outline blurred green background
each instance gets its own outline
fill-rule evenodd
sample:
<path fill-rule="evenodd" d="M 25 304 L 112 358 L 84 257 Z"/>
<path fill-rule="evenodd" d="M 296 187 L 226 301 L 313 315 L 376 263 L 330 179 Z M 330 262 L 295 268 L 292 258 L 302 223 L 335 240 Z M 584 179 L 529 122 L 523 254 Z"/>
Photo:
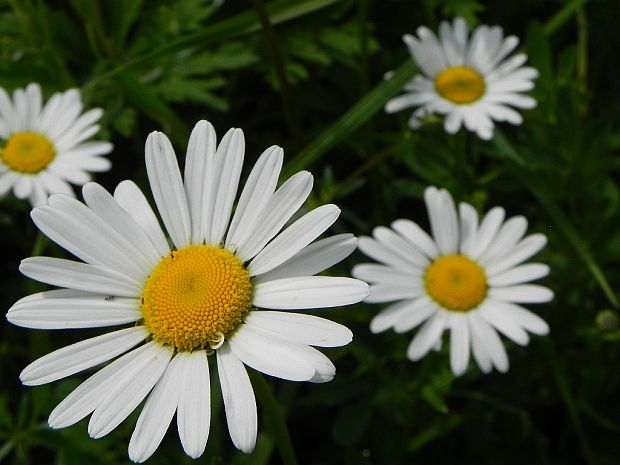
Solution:
<path fill-rule="evenodd" d="M 553 272 L 543 282 L 557 294 L 551 305 L 529 306 L 549 323 L 552 332 L 547 338 L 535 337 L 527 348 L 507 343 L 511 367 L 507 374 L 482 375 L 473 362 L 465 376 L 455 379 L 450 372 L 446 348 L 413 364 L 404 355 L 412 334 L 369 334 L 368 323 L 380 306 L 363 304 L 317 313 L 348 325 L 356 335 L 349 347 L 325 350 L 339 371 L 332 383 L 317 385 L 266 379 L 282 407 L 300 464 L 513 464 L 612 465 L 620 463 L 620 320 L 617 309 L 620 284 L 620 70 L 618 29 L 620 2 L 613 0 L 486 2 L 474 0 L 265 0 L 212 2 L 207 0 L 0 0 L 0 86 L 10 91 L 36 80 L 47 95 L 72 87 L 80 87 L 86 107 L 101 106 L 105 111 L 99 137 L 113 141 L 112 170 L 95 179 L 111 191 L 120 180 L 132 178 L 147 191 L 143 146 L 148 133 L 159 129 L 170 136 L 179 155 L 184 153 L 190 128 L 200 119 L 210 119 L 221 136 L 230 127 L 242 127 L 246 136 L 246 173 L 263 149 L 273 144 L 285 147 L 285 174 L 306 168 L 315 174 L 315 188 L 308 207 L 334 201 L 344 212 L 332 231 L 369 234 L 374 227 L 404 216 L 429 227 L 421 195 L 427 184 L 448 188 L 458 200 L 470 202 L 482 212 L 497 204 L 505 207 L 509 216 L 523 214 L 530 220 L 529 232 L 545 232 L 550 242 L 537 259 L 550 265 Z M 520 48 L 541 73 L 533 93 L 539 107 L 525 112 L 521 128 L 500 124 L 492 141 L 484 142 L 464 131 L 449 137 L 437 117 L 416 132 L 407 128 L 408 111 L 386 116 L 382 105 L 417 71 L 400 38 L 423 24 L 435 30 L 440 20 L 463 16 L 471 24 L 499 25 L 521 38 Z M 25 388 L 18 381 L 20 369 L 42 354 L 104 331 L 35 331 L 14 327 L 0 320 L 0 462 L 9 464 L 106 465 L 127 463 L 127 445 L 137 413 L 100 441 L 88 438 L 85 421 L 64 430 L 50 431 L 46 422 L 50 410 L 87 375 L 81 374 L 43 387 Z M 20 297 L 46 288 L 18 274 L 19 260 L 31 255 L 67 256 L 38 234 L 29 217 L 29 205 L 8 195 L 0 201 L 1 299 L 4 312 Z M 259 409 L 259 438 L 255 452 L 248 457 L 235 450 L 228 436 L 217 383 L 213 383 L 213 420 L 206 452 L 198 464 L 281 464 L 268 415 Z M 182 452 L 174 424 L 149 464 L 192 463 Z M 353 264 L 367 259 L 358 252 L 331 272 L 348 275 Z M 393 80 L 382 80 L 388 70 L 398 70 Z"/>

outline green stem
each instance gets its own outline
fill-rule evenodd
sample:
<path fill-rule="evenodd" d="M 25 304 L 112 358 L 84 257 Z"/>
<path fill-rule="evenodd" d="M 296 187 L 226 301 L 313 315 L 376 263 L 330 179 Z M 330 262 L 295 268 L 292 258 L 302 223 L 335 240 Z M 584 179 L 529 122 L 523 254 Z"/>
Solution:
<path fill-rule="evenodd" d="M 408 60 L 396 70 L 390 79 L 382 82 L 360 100 L 334 123 L 313 140 L 311 144 L 298 153 L 286 166 L 283 173 L 286 178 L 295 172 L 305 169 L 326 155 L 328 151 L 358 129 L 379 111 L 383 109 L 386 102 L 412 78 L 417 71 L 417 67 L 412 60 Z"/>
<path fill-rule="evenodd" d="M 552 17 L 546 22 L 544 26 L 544 30 L 547 35 L 551 35 L 565 23 L 569 20 L 572 15 L 588 1 L 586 0 L 573 0 L 568 2 Z"/>
<path fill-rule="evenodd" d="M 588 465 L 595 465 L 597 462 L 582 425 L 578 409 L 567 379 L 560 367 L 558 359 L 554 348 L 552 342 L 549 338 L 544 338 L 542 341 L 549 363 L 550 368 L 556 385 L 561 397 L 567 408 L 572 425 L 580 445 L 583 457 Z"/>
<path fill-rule="evenodd" d="M 293 139 L 293 146 L 297 146 L 300 139 L 300 127 L 293 101 L 293 96 L 287 73 L 285 58 L 276 34 L 272 26 L 269 14 L 260 0 L 251 0 L 262 27 L 262 31 L 273 66 L 278 85 L 285 118 Z"/>
<path fill-rule="evenodd" d="M 38 231 L 33 245 L 32 250 L 30 255 L 34 257 L 42 255 L 47 247 L 50 243 L 50 240 L 42 232 Z"/>
<path fill-rule="evenodd" d="M 254 370 L 247 370 L 249 374 L 255 394 L 263 410 L 267 412 L 269 425 L 274 439 L 278 447 L 284 465 L 298 465 L 293 446 L 285 421 L 285 416 L 281 408 L 262 375 Z"/>
<path fill-rule="evenodd" d="M 374 156 L 367 160 L 358 168 L 352 173 L 340 182 L 335 185 L 331 190 L 326 201 L 329 202 L 337 196 L 341 192 L 357 181 L 361 176 L 371 168 L 391 155 L 405 144 L 409 140 L 404 137 L 401 141 L 388 147 L 377 153 Z"/>

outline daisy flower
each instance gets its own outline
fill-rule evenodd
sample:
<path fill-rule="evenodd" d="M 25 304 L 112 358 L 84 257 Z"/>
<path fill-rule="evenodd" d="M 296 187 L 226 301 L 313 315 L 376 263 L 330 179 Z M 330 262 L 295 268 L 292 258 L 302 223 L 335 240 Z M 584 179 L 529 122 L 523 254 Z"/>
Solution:
<path fill-rule="evenodd" d="M 450 330 L 450 366 L 455 375 L 462 375 L 467 368 L 471 352 L 483 372 L 488 373 L 494 367 L 502 373 L 508 370 L 509 362 L 498 332 L 520 345 L 528 345 L 528 332 L 539 335 L 546 335 L 550 329 L 541 318 L 518 304 L 549 302 L 554 294 L 543 286 L 525 283 L 548 275 L 549 267 L 541 263 L 520 264 L 544 247 L 547 238 L 540 233 L 524 237 L 528 222 L 521 215 L 505 220 L 505 210 L 499 206 L 491 209 L 479 223 L 476 210 L 468 203 L 460 203 L 458 215 L 451 195 L 447 191 L 428 187 L 424 196 L 429 215 L 433 239 L 413 221 L 402 219 L 394 221 L 389 228 L 379 226 L 372 231 L 374 238 L 360 237 L 359 249 L 381 264 L 360 264 L 354 267 L 353 275 L 370 283 L 371 294 L 365 301 L 371 303 L 396 301 L 374 317 L 369 327 L 375 334 L 392 328 L 399 333 L 409 331 L 424 323 L 408 347 L 407 356 L 412 362 L 421 359 L 433 348 L 441 348 L 443 330 Z"/>
<path fill-rule="evenodd" d="M 90 180 L 89 172 L 108 171 L 111 166 L 111 162 L 101 156 L 112 151 L 112 144 L 104 141 L 86 141 L 99 131 L 98 121 L 104 112 L 99 108 L 92 109 L 82 114 L 83 108 L 79 91 L 74 89 L 54 94 L 43 107 L 40 85 L 31 82 L 25 89 L 15 89 L 12 100 L 5 90 L 0 87 L 0 197 L 12 189 L 16 197 L 29 200 L 33 206 L 44 204 L 51 193 L 74 195 L 70 183 L 81 186 Z"/>
<path fill-rule="evenodd" d="M 131 180 L 120 183 L 112 195 L 96 183 L 87 183 L 82 190 L 85 204 L 64 194 L 51 195 L 48 204 L 32 210 L 33 221 L 43 233 L 82 261 L 43 257 L 26 258 L 19 270 L 30 278 L 63 288 L 28 296 L 15 303 L 6 318 L 16 325 L 38 329 L 88 328 L 121 325 L 127 326 L 57 350 L 29 364 L 19 377 L 26 386 L 48 383 L 115 359 L 82 383 L 51 412 L 49 426 L 62 429 L 93 413 L 87 426 L 90 436 L 98 439 L 113 430 L 147 397 L 129 444 L 129 458 L 140 463 L 157 449 L 175 413 L 182 446 L 189 457 L 198 458 L 205 449 L 210 427 L 210 365 L 216 364 L 231 439 L 236 447 L 246 453 L 253 451 L 257 433 L 257 413 L 254 394 L 244 365 L 274 377 L 297 381 L 326 382 L 333 378 L 336 369 L 327 357 L 311 346 L 332 347 L 345 345 L 353 338 L 348 328 L 323 318 L 288 311 L 346 305 L 361 301 L 369 294 L 368 284 L 352 278 L 313 276 L 345 258 L 356 248 L 357 239 L 350 234 L 336 235 L 312 242 L 337 220 L 340 210 L 333 204 L 317 207 L 283 228 L 309 196 L 314 179 L 307 171 L 298 172 L 275 190 L 283 159 L 283 150 L 275 146 L 266 149 L 254 166 L 232 212 L 244 158 L 244 135 L 240 129 L 230 129 L 217 146 L 214 128 L 204 120 L 196 125 L 190 137 L 183 179 L 172 147 L 166 135 L 154 131 L 146 140 L 146 167 L 152 193 L 170 243 L 141 190 Z"/>
<path fill-rule="evenodd" d="M 493 121 L 506 121 L 515 125 L 521 124 L 522 116 L 511 107 L 529 109 L 536 106 L 536 100 L 520 93 L 534 88 L 533 80 L 538 77 L 538 71 L 531 67 L 522 66 L 528 57 L 522 53 L 508 56 L 518 46 L 519 40 L 516 36 L 504 37 L 502 28 L 498 26 L 491 27 L 484 25 L 477 27 L 469 39 L 467 24 L 463 18 L 455 18 L 452 25 L 443 21 L 439 28 L 439 38 L 426 27 L 422 26 L 417 29 L 418 37 L 407 34 L 402 37 L 411 55 L 423 73 L 414 77 L 404 88 L 405 93 L 388 101 L 385 108 L 388 113 L 396 112 L 411 107 L 417 107 L 408 123 L 414 129 L 418 128 L 422 117 L 434 113 L 445 115 L 444 128 L 450 134 L 456 133 L 462 125 L 483 139 L 491 139 L 494 125 Z"/>

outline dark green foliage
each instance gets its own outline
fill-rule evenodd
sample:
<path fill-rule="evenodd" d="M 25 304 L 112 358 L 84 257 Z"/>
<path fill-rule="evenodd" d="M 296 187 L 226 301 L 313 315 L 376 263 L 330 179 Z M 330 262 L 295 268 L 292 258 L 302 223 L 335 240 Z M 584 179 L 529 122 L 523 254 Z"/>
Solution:
<path fill-rule="evenodd" d="M 96 179 L 110 191 L 123 179 L 133 179 L 145 189 L 144 142 L 149 131 L 162 130 L 170 136 L 179 155 L 184 153 L 190 128 L 201 118 L 210 119 L 221 137 L 230 126 L 245 130 L 247 168 L 271 143 L 285 147 L 285 172 L 309 169 L 316 177 L 310 207 L 332 201 L 342 207 L 342 216 L 331 231 L 370 235 L 372 228 L 405 216 L 428 226 L 421 195 L 428 184 L 444 187 L 482 212 L 500 204 L 511 215 L 526 215 L 530 232 L 545 232 L 550 242 L 536 259 L 551 266 L 552 273 L 543 281 L 557 295 L 551 304 L 530 307 L 550 323 L 551 335 L 533 338 L 528 348 L 506 342 L 511 365 L 509 373 L 482 375 L 473 362 L 465 375 L 455 379 L 449 369 L 447 346 L 414 364 L 404 357 L 412 334 L 370 334 L 368 323 L 381 306 L 361 304 L 320 313 L 352 328 L 355 341 L 345 348 L 324 350 L 339 368 L 335 380 L 327 384 L 302 384 L 266 379 L 283 410 L 300 465 L 499 464 L 615 465 L 620 461 L 620 325 L 617 297 L 620 284 L 620 70 L 615 42 L 620 5 L 616 0 L 564 1 L 483 2 L 472 0 L 283 0 L 263 2 L 274 28 L 271 40 L 262 30 L 253 2 L 226 1 L 220 6 L 208 0 L 0 0 L 0 86 L 10 90 L 33 81 L 41 83 L 46 95 L 77 85 L 87 105 L 105 108 L 100 137 L 114 142 L 113 169 Z M 541 74 L 531 95 L 539 101 L 536 109 L 522 112 L 525 121 L 520 127 L 498 124 L 493 141 L 484 143 L 471 133 L 445 134 L 439 117 L 430 117 L 421 130 L 407 128 L 408 111 L 386 116 L 382 106 L 401 86 L 384 80 L 384 72 L 394 69 L 403 83 L 417 72 L 400 38 L 423 24 L 431 27 L 460 14 L 471 24 L 498 24 L 521 39 L 521 49 Z M 0 463 L 20 465 L 109 465 L 127 463 L 127 446 L 138 412 L 102 440 L 88 439 L 87 420 L 59 432 L 47 428 L 48 413 L 87 375 L 82 373 L 49 385 L 30 388 L 19 384 L 19 370 L 39 356 L 102 331 L 37 331 L 14 327 L 3 320 L 0 325 Z M 29 217 L 29 205 L 8 195 L 0 202 L 0 238 L 2 250 L 0 293 L 4 312 L 19 298 L 46 288 L 18 274 L 19 260 L 32 255 L 66 256 L 65 252 L 38 234 Z M 197 464 L 282 464 L 268 412 L 259 410 L 259 437 L 255 452 L 248 457 L 235 450 L 228 436 L 218 384 L 213 381 L 211 433 L 205 454 Z M 149 464 L 194 463 L 184 455 L 173 425 Z M 347 276 L 353 264 L 367 260 L 358 252 L 330 273 Z"/>

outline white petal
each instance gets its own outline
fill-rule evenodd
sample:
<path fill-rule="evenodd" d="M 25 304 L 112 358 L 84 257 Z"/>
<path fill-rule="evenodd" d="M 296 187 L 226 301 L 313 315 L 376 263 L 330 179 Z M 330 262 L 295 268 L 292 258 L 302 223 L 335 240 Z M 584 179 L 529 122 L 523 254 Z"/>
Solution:
<path fill-rule="evenodd" d="M 94 411 L 89 422 L 88 429 L 89 435 L 95 439 L 105 436 L 115 428 L 139 405 L 163 374 L 171 359 L 173 354 L 172 350 L 156 343 L 150 347 L 147 360 L 134 370 L 121 373 L 116 382 L 106 393 Z"/>
<path fill-rule="evenodd" d="M 419 360 L 427 354 L 429 350 L 433 347 L 440 338 L 447 322 L 447 312 L 437 311 L 434 316 L 428 319 L 418 332 L 409 345 L 407 352 L 407 356 L 410 360 L 415 361 Z"/>
<path fill-rule="evenodd" d="M 247 325 L 260 328 L 271 332 L 283 339 L 300 344 L 304 344 L 323 347 L 337 347 L 347 345 L 352 339 L 352 333 L 347 327 L 323 318 L 310 315 L 286 312 L 262 311 L 252 311 L 246 316 L 245 321 Z"/>
<path fill-rule="evenodd" d="M 339 277 L 313 276 L 309 277 L 298 277 L 281 279 L 257 284 L 254 289 L 254 299 L 253 304 L 257 307 L 276 309 L 296 309 L 319 308 L 347 305 L 362 301 L 369 293 L 368 285 L 361 281 L 349 278 Z"/>
<path fill-rule="evenodd" d="M 257 413 L 255 397 L 248 375 L 242 363 L 231 353 L 230 346 L 226 343 L 216 351 L 218 371 L 229 432 L 234 445 L 239 449 L 246 453 L 252 452 L 255 446 L 257 433 Z"/>
<path fill-rule="evenodd" d="M 242 261 L 246 261 L 254 257 L 280 230 L 284 225 L 306 200 L 312 189 L 313 179 L 312 175 L 305 170 L 290 177 L 271 197 L 262 210 L 252 229 L 248 229 L 238 243 L 237 255 Z"/>
<path fill-rule="evenodd" d="M 210 429 L 211 404 L 210 391 L 210 377 L 207 356 L 205 351 L 199 350 L 190 353 L 184 352 L 178 353 L 176 357 L 183 366 L 183 370 L 180 375 L 180 389 L 177 416 L 178 431 L 183 448 L 187 455 L 195 459 L 201 456 L 205 449 Z"/>
<path fill-rule="evenodd" d="M 149 336 L 143 327 L 133 327 L 109 333 L 82 341 L 57 350 L 38 359 L 24 368 L 20 375 L 20 379 L 24 385 L 31 386 L 45 384 L 71 375 L 109 360 L 127 351 Z"/>
<path fill-rule="evenodd" d="M 95 295 L 91 296 L 63 298 L 23 300 L 16 303 L 8 311 L 7 318 L 11 323 L 24 327 L 38 329 L 68 329 L 110 326 L 134 322 L 142 318 L 142 313 L 139 308 L 139 300 L 129 298 L 119 298 L 109 299 L 102 295 Z"/>
<path fill-rule="evenodd" d="M 169 140 L 163 133 L 153 132 L 147 138 L 145 149 L 146 168 L 153 195 L 163 222 L 173 242 L 178 250 L 190 244 L 191 236 L 191 226 L 188 206 L 180 171 L 174 151 Z"/>
<path fill-rule="evenodd" d="M 155 451 L 161 442 L 171 422 L 177 407 L 181 383 L 180 379 L 183 367 L 178 356 L 170 361 L 161 377 L 150 394 L 141 412 L 129 443 L 128 450 L 129 458 L 134 462 L 141 463 L 150 457 Z"/>
<path fill-rule="evenodd" d="M 371 320 L 370 329 L 372 333 L 377 333 L 382 332 L 392 327 L 402 318 L 409 313 L 409 309 L 412 301 L 407 300 L 392 304 L 386 307 Z"/>
<path fill-rule="evenodd" d="M 409 274 L 420 274 L 421 268 L 415 265 L 409 260 L 405 259 L 402 255 L 389 248 L 381 242 L 369 237 L 363 236 L 359 238 L 358 247 L 363 253 L 377 261 L 403 271 Z"/>
<path fill-rule="evenodd" d="M 473 247 L 475 243 L 476 234 L 478 229 L 478 215 L 476 210 L 469 204 L 462 202 L 459 204 L 460 226 L 460 244 L 459 249 L 461 253 L 470 256 Z"/>
<path fill-rule="evenodd" d="M 499 312 L 501 312 L 521 326 L 527 331 L 537 335 L 547 335 L 549 331 L 549 327 L 545 321 L 537 315 L 519 305 L 516 305 L 508 302 L 504 302 L 488 299 L 489 306 L 493 306 Z"/>
<path fill-rule="evenodd" d="M 408 287 L 413 286 L 417 288 L 421 287 L 423 280 L 421 272 L 416 273 L 406 272 L 388 266 L 371 263 L 364 263 L 353 266 L 352 275 L 356 278 L 371 283 L 396 285 L 404 287 Z"/>
<path fill-rule="evenodd" d="M 472 328 L 471 338 L 475 339 L 483 345 L 493 364 L 499 372 L 504 373 L 508 371 L 509 367 L 509 361 L 504 347 L 496 331 L 479 315 L 475 312 L 471 312 L 468 316 Z"/>
<path fill-rule="evenodd" d="M 236 194 L 244 158 L 245 144 L 243 131 L 239 129 L 231 129 L 224 137 L 217 149 L 215 157 L 215 166 L 214 171 L 217 177 L 213 180 L 214 184 L 211 194 L 213 199 L 213 207 L 211 219 L 210 235 L 207 239 L 207 243 L 220 244 L 225 234 L 229 222 L 233 204 Z"/>
<path fill-rule="evenodd" d="M 547 288 L 539 285 L 525 284 L 506 287 L 498 287 L 490 288 L 488 293 L 489 297 L 499 300 L 517 303 L 543 303 L 551 301 L 554 296 L 553 292 Z"/>
<path fill-rule="evenodd" d="M 483 373 L 488 373 L 492 371 L 493 365 L 492 361 L 485 344 L 483 338 L 479 336 L 479 332 L 477 329 L 477 325 L 478 319 L 471 317 L 475 312 L 470 312 L 467 316 L 467 320 L 468 324 L 473 356 Z"/>
<path fill-rule="evenodd" d="M 85 262 L 106 267 L 112 269 L 138 281 L 143 281 L 150 272 L 149 267 L 143 264 L 129 242 L 86 206 L 77 200 L 64 195 L 54 194 L 49 199 L 49 206 L 36 207 L 31 213 L 31 217 L 39 229 L 52 240 Z"/>
<path fill-rule="evenodd" d="M 408 285 L 390 284 L 370 284 L 370 294 L 364 301 L 368 303 L 373 303 L 386 302 L 404 299 L 410 299 L 418 297 L 424 294 L 425 291 L 419 283 L 415 282 Z"/>
<path fill-rule="evenodd" d="M 113 296 L 126 297 L 140 297 L 143 285 L 138 282 L 107 268 L 69 260 L 49 257 L 31 257 L 22 260 L 19 269 L 22 274 L 38 281 L 56 286 Z"/>
<path fill-rule="evenodd" d="M 254 258 L 249 264 L 247 268 L 250 276 L 254 276 L 266 273 L 295 255 L 314 240 L 335 222 L 340 213 L 340 209 L 336 205 L 328 204 L 317 208 L 306 214 L 289 226 L 272 241 L 258 254 Z"/>
<path fill-rule="evenodd" d="M 469 362 L 470 350 L 469 329 L 466 315 L 461 315 L 453 314 L 450 323 L 451 332 L 450 349 L 450 362 L 451 368 L 455 376 L 459 376 L 465 373 Z"/>
<path fill-rule="evenodd" d="M 134 220 L 143 230 L 157 250 L 160 256 L 167 256 L 170 252 L 170 247 L 157 219 L 146 198 L 137 185 L 132 181 L 127 180 L 120 183 L 116 188 L 114 192 L 114 197 L 116 201 Z"/>
<path fill-rule="evenodd" d="M 527 220 L 521 216 L 517 216 L 509 219 L 503 224 L 493 241 L 487 248 L 485 252 L 479 257 L 479 262 L 486 265 L 493 262 L 510 253 L 515 246 L 521 239 L 525 233 L 527 228 Z"/>
<path fill-rule="evenodd" d="M 395 322 L 394 327 L 395 332 L 399 333 L 403 333 L 413 329 L 425 321 L 435 313 L 438 311 L 435 303 L 431 299 L 426 296 L 424 296 L 412 301 L 407 301 L 410 303 L 403 308 L 400 318 Z"/>
<path fill-rule="evenodd" d="M 435 243 L 426 232 L 415 223 L 409 220 L 403 219 L 399 219 L 391 223 L 392 228 L 400 234 L 428 257 L 432 259 L 439 255 L 439 251 Z"/>
<path fill-rule="evenodd" d="M 152 342 L 131 351 L 108 365 L 94 374 L 72 391 L 51 413 L 49 419 L 49 426 L 56 429 L 70 426 L 90 414 L 100 403 L 102 399 L 117 383 L 121 379 L 129 373 L 135 373 L 151 356 L 151 350 L 156 343 Z"/>
<path fill-rule="evenodd" d="M 469 256 L 474 260 L 478 259 L 487 249 L 497 234 L 505 216 L 505 210 L 500 207 L 494 207 L 486 214 L 479 227 Z"/>
<path fill-rule="evenodd" d="M 434 237 L 438 248 L 442 254 L 452 254 L 456 252 L 458 248 L 458 236 L 459 232 L 457 215 L 452 196 L 445 190 L 439 190 L 434 187 L 430 187 L 425 190 L 424 196 Z"/>
<path fill-rule="evenodd" d="M 526 260 L 538 252 L 546 245 L 547 241 L 546 237 L 541 234 L 533 234 L 528 236 L 518 243 L 512 250 L 500 257 L 498 257 L 486 266 L 486 271 L 488 276 L 494 276 L 519 264 Z"/>
<path fill-rule="evenodd" d="M 245 364 L 263 373 L 280 378 L 295 381 L 306 381 L 312 378 L 315 372 L 314 368 L 304 359 L 303 354 L 297 345 L 283 340 L 269 332 L 247 324 L 239 326 L 229 342 L 230 347 L 234 355 Z"/>
<path fill-rule="evenodd" d="M 210 197 L 213 186 L 214 179 L 210 178 L 213 173 L 214 158 L 216 150 L 216 134 L 212 125 L 208 121 L 202 120 L 196 124 L 191 133 L 187 150 L 184 173 L 184 181 L 185 189 L 191 221 L 191 244 L 202 244 L 208 234 L 207 230 L 210 226 L 212 200 Z"/>
<path fill-rule="evenodd" d="M 255 278 L 255 283 L 269 281 L 284 278 L 300 276 L 311 276 L 323 271 L 338 263 L 348 256 L 356 249 L 358 241 L 352 234 L 345 233 L 323 239 L 315 242 L 305 247 L 298 253 L 277 267 L 270 271 Z"/>
<path fill-rule="evenodd" d="M 428 258 L 420 252 L 418 251 L 417 247 L 412 245 L 400 235 L 387 227 L 380 226 L 373 228 L 373 235 L 376 240 L 391 251 L 411 263 L 414 267 L 421 268 L 426 267 L 429 262 Z"/>
<path fill-rule="evenodd" d="M 491 325 L 504 335 L 518 344 L 524 346 L 528 344 L 530 339 L 527 333 L 517 321 L 510 317 L 510 313 L 505 311 L 499 306 L 494 305 L 494 302 L 488 299 L 485 303 L 481 305 L 477 312 Z"/>
<path fill-rule="evenodd" d="M 82 193 L 84 199 L 89 208 L 102 218 L 105 222 L 113 228 L 129 242 L 136 253 L 142 260 L 144 264 L 142 266 L 150 270 L 159 263 L 161 257 L 157 250 L 141 227 L 136 223 L 129 213 L 119 206 L 111 194 L 106 191 L 103 187 L 95 183 L 88 183 L 83 186 Z"/>
<path fill-rule="evenodd" d="M 530 263 L 512 268 L 502 273 L 495 275 L 488 280 L 488 284 L 493 287 L 508 286 L 528 282 L 547 276 L 550 270 L 548 265 L 537 263 Z"/>
<path fill-rule="evenodd" d="M 261 211 L 274 193 L 283 162 L 283 150 L 277 146 L 272 146 L 264 151 L 257 161 L 249 175 L 239 199 L 235 212 L 230 224 L 226 239 L 226 248 L 235 252 L 237 246 L 246 235 L 248 231 L 253 230 Z"/>

